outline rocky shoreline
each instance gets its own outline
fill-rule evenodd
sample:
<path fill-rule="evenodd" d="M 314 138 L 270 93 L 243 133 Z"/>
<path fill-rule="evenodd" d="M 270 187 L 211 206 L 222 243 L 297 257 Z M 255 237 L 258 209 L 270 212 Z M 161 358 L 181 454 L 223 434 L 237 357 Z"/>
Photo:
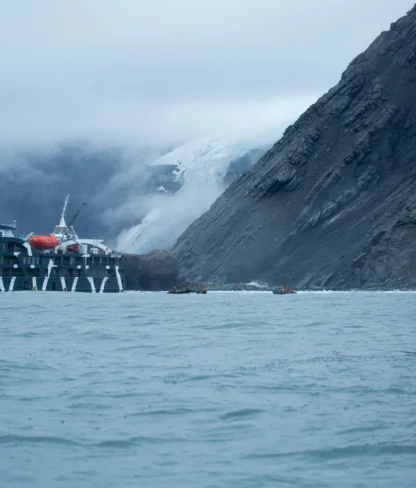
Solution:
<path fill-rule="evenodd" d="M 221 284 L 209 282 L 204 282 L 200 283 L 186 283 L 186 286 L 190 286 L 191 289 L 197 289 L 204 288 L 208 291 L 224 291 L 271 292 L 282 289 L 283 286 L 270 285 L 258 286 L 249 284 L 241 283 Z M 300 292 L 416 292 L 416 288 L 412 287 L 395 288 L 383 287 L 374 287 L 352 288 L 351 289 L 339 287 L 330 288 L 320 287 L 305 287 L 303 288 L 294 288 L 295 291 Z"/>
<path fill-rule="evenodd" d="M 211 282 L 186 282 L 184 286 L 188 286 L 192 289 L 199 289 L 204 288 L 209 291 L 272 291 L 277 287 L 271 287 L 267 285 L 262 286 L 258 286 L 250 284 L 240 283 L 233 283 L 223 284 Z"/>
<path fill-rule="evenodd" d="M 180 269 L 178 261 L 172 253 L 166 250 L 155 250 L 149 253 L 140 255 L 126 254 L 123 255 L 123 264 L 126 280 L 126 290 L 143 291 L 158 291 L 169 290 L 175 286 L 179 287 L 183 285 L 184 281 L 180 273 Z"/>
<path fill-rule="evenodd" d="M 175 287 L 179 289 L 189 286 L 193 290 L 199 290 L 204 288 L 208 291 L 236 291 L 259 292 L 272 292 L 283 288 L 284 283 L 273 285 L 266 283 L 258 282 L 245 283 L 241 282 L 231 283 L 219 283 L 211 281 L 186 281 L 182 275 L 178 260 L 170 251 L 162 250 L 156 250 L 147 254 L 139 255 L 127 254 L 123 255 L 124 265 L 126 277 L 126 290 L 137 291 L 168 291 Z M 416 291 L 415 287 L 402 285 L 393 287 L 385 286 L 342 287 L 330 286 L 326 287 L 318 286 L 310 286 L 296 287 L 290 282 L 287 284 L 297 291 L 307 291 L 311 292 L 328 291 L 380 291 L 384 292 L 393 291 Z"/>

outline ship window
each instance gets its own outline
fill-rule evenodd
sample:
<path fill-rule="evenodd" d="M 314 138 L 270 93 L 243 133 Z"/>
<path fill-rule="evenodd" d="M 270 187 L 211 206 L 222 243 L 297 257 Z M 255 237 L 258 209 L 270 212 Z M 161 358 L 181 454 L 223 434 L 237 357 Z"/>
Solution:
<path fill-rule="evenodd" d="M 18 264 L 18 260 L 16 256 L 5 256 L 4 259 L 4 263 L 7 264 Z"/>
<path fill-rule="evenodd" d="M 63 265 L 67 266 L 68 265 L 70 264 L 70 258 L 69 256 L 65 256 L 64 258 L 63 256 Z"/>
<path fill-rule="evenodd" d="M 90 276 L 99 278 L 100 277 L 104 277 L 106 274 L 106 269 L 100 268 L 96 268 L 92 270 L 91 271 Z"/>
<path fill-rule="evenodd" d="M 30 268 L 32 269 L 28 269 L 28 276 L 31 277 L 40 277 L 40 269 L 38 268 Z"/>
<path fill-rule="evenodd" d="M 22 268 L 16 268 L 18 269 L 13 269 L 12 272 L 12 276 L 19 277 L 24 276 L 24 272 Z"/>
<path fill-rule="evenodd" d="M 26 249 L 22 247 L 22 246 L 18 244 L 13 242 L 9 242 L 7 247 L 7 251 L 10 252 L 21 252 Z"/>
<path fill-rule="evenodd" d="M 51 268 L 51 271 L 50 276 L 53 277 L 59 276 L 59 268 L 53 267 L 55 268 Z"/>

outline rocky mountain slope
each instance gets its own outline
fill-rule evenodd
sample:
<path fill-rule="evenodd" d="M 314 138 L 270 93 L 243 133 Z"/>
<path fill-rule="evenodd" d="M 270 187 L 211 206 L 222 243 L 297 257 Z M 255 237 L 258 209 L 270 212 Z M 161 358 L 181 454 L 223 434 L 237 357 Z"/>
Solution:
<path fill-rule="evenodd" d="M 286 130 L 283 137 L 259 161 L 252 170 L 234 182 L 206 213 L 191 225 L 178 240 L 173 249 L 179 259 L 186 279 L 224 282 L 264 280 L 272 284 L 287 282 L 298 287 L 354 288 L 359 287 L 416 287 L 416 7 L 379 36 L 364 53 L 354 59 L 342 76 L 340 82 L 302 115 L 297 122 Z"/>

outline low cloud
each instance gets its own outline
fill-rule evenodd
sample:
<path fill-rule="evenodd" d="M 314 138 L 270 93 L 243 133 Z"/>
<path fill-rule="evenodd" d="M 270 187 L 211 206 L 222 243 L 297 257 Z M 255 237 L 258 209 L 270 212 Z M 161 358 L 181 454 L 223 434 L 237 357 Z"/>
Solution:
<path fill-rule="evenodd" d="M 76 109 L 75 104 L 72 109 L 73 113 L 67 113 L 57 124 L 52 112 L 46 108 L 42 109 L 40 102 L 36 112 L 42 113 L 42 119 L 36 122 L 26 114 L 26 109 L 14 113 L 0 128 L 0 144 L 9 148 L 30 148 L 47 152 L 52 147 L 63 142 L 74 145 L 87 143 L 94 149 L 120 146 L 128 149 L 132 154 L 132 159 L 137 148 L 167 148 L 206 135 L 225 138 L 241 136 L 258 141 L 276 138 L 281 127 L 290 123 L 318 98 L 318 93 L 308 93 L 283 97 L 244 99 L 192 101 L 148 105 L 107 101 L 104 105 L 93 100 L 87 101 Z"/>
<path fill-rule="evenodd" d="M 30 146 L 89 140 L 101 146 L 127 145 L 136 146 L 176 143 L 204 134 L 223 135 L 229 131 L 259 134 L 273 130 L 280 122 L 293 119 L 299 110 L 336 82 L 349 61 L 369 44 L 377 34 L 413 6 L 413 0 L 321 0 L 313 2 L 301 0 L 175 0 L 138 1 L 133 0 L 45 1 L 24 0 L 20 2 L 3 2 L 0 20 L 0 42 L 3 47 L 0 53 L 0 145 Z"/>

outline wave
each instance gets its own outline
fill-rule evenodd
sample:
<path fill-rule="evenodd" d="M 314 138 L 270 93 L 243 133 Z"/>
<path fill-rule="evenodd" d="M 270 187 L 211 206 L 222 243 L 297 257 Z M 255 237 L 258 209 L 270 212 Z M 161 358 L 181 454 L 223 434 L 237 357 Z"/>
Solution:
<path fill-rule="evenodd" d="M 268 459 L 292 457 L 299 457 L 312 459 L 318 461 L 332 460 L 336 459 L 353 457 L 367 455 L 372 456 L 383 455 L 387 455 L 391 456 L 396 455 L 416 455 L 416 445 L 404 444 L 390 444 L 386 443 L 375 445 L 370 444 L 356 445 L 352 445 L 344 447 L 335 447 L 331 448 L 307 450 L 291 451 L 287 452 L 253 453 L 244 457 L 247 459 Z"/>

